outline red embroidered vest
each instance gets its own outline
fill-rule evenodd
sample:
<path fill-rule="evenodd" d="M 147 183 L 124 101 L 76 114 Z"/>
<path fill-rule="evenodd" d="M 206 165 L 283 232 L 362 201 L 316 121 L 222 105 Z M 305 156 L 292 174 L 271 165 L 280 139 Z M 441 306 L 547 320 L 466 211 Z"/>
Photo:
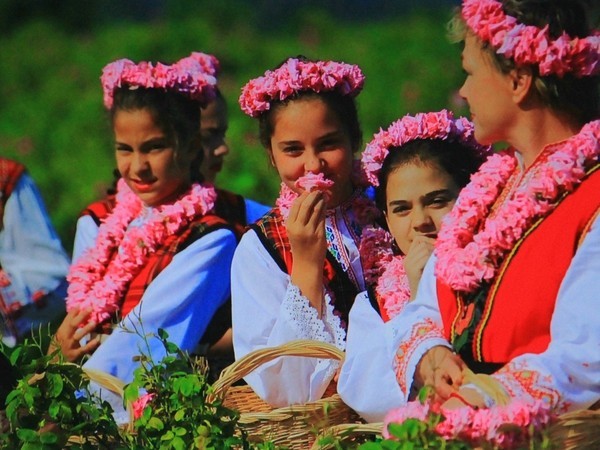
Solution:
<path fill-rule="evenodd" d="M 3 224 L 4 208 L 7 201 L 21 176 L 26 171 L 25 166 L 18 162 L 3 158 L 0 157 L 0 230 L 3 230 Z"/>
<path fill-rule="evenodd" d="M 176 235 L 171 236 L 149 258 L 147 263 L 137 275 L 132 280 L 123 301 L 121 308 L 121 316 L 124 317 L 139 303 L 147 287 L 170 262 L 177 253 L 205 235 L 220 228 L 230 228 L 228 224 L 224 219 L 212 214 L 207 214 L 195 220 L 187 227 Z"/>
<path fill-rule="evenodd" d="M 121 307 L 120 314 L 122 318 L 133 309 L 140 301 L 147 287 L 156 277 L 171 261 L 175 254 L 203 236 L 217 229 L 224 228 L 234 228 L 223 218 L 213 214 L 207 214 L 191 223 L 177 235 L 171 236 L 149 259 L 145 267 L 132 280 Z M 116 202 L 116 195 L 107 195 L 105 198 L 91 204 L 82 211 L 81 216 L 90 215 L 98 226 L 114 209 Z"/>
<path fill-rule="evenodd" d="M 293 259 L 285 225 L 282 216 L 273 209 L 258 221 L 250 226 L 257 234 L 262 243 L 283 272 L 291 274 Z M 334 302 L 334 309 L 340 316 L 343 328 L 347 327 L 349 311 L 359 290 L 331 253 L 327 251 L 323 272 L 324 283 Z"/>
<path fill-rule="evenodd" d="M 563 198 L 559 205 L 547 216 L 535 223 L 507 256 L 487 294 L 479 321 L 475 326 L 471 341 L 467 346 L 475 365 L 479 362 L 504 364 L 523 353 L 541 353 L 548 347 L 550 340 L 550 324 L 560 286 L 581 241 L 600 209 L 600 171 L 597 165 L 575 191 Z M 438 280 L 437 293 L 446 338 L 452 342 L 456 337 L 460 319 L 466 312 L 465 304 L 455 292 Z"/>

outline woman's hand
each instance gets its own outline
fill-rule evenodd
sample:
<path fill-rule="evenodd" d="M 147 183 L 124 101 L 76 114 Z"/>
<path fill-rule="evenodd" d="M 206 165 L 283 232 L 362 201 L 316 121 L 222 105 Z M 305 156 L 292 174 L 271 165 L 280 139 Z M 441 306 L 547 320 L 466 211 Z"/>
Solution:
<path fill-rule="evenodd" d="M 460 357 L 452 352 L 449 348 L 441 346 L 437 346 L 432 348 L 424 354 L 417 366 L 415 373 L 415 382 L 417 387 L 430 386 L 434 388 L 436 397 L 434 401 L 441 402 L 445 401 L 450 397 L 452 393 L 457 391 L 462 383 L 465 364 Z"/>
<path fill-rule="evenodd" d="M 320 316 L 323 296 L 323 270 L 327 246 L 325 235 L 325 223 L 326 201 L 323 193 L 319 191 L 308 192 L 304 191 L 292 204 L 286 224 L 293 260 L 291 279 L 292 283 L 298 287 L 303 295 L 307 297 Z"/>
<path fill-rule="evenodd" d="M 466 407 L 470 407 L 478 409 L 485 407 L 485 402 L 483 397 L 477 390 L 466 387 L 460 389 L 455 393 L 454 393 L 442 404 L 442 408 L 447 409 L 456 409 Z"/>
<path fill-rule="evenodd" d="M 85 323 L 91 314 L 91 309 L 80 310 L 74 309 L 69 311 L 57 331 L 51 342 L 48 350 L 48 354 L 54 353 L 58 348 L 64 356 L 66 361 L 71 362 L 79 361 L 84 355 L 93 353 L 100 344 L 100 336 L 95 337 L 81 347 L 80 340 L 85 336 L 93 332 L 97 326 L 95 322 L 90 322 L 83 326 L 80 325 Z"/>
<path fill-rule="evenodd" d="M 407 275 L 412 299 L 416 297 L 418 286 L 420 280 L 425 266 L 434 249 L 435 239 L 430 237 L 420 235 L 414 238 L 408 251 L 405 256 L 403 264 Z"/>

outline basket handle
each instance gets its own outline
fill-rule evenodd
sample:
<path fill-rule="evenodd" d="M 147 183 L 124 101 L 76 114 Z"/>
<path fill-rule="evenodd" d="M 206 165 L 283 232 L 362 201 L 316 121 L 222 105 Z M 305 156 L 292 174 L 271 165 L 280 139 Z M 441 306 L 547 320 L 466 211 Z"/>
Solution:
<path fill-rule="evenodd" d="M 321 437 L 328 436 L 336 437 L 342 440 L 358 436 L 363 437 L 371 436 L 376 437 L 381 437 L 384 424 L 381 421 L 376 423 L 349 423 L 330 426 L 320 431 L 311 448 L 311 450 L 331 450 L 336 448 L 335 444 L 322 444 L 319 442 Z"/>
<path fill-rule="evenodd" d="M 94 382 L 106 389 L 121 397 L 123 397 L 125 383 L 120 379 L 114 376 L 99 370 L 84 367 L 83 370 L 89 380 Z"/>
<path fill-rule="evenodd" d="M 343 361 L 344 357 L 344 352 L 331 344 L 313 340 L 304 339 L 302 340 L 296 340 L 277 346 L 258 349 L 251 352 L 236 361 L 222 371 L 218 379 L 213 385 L 214 390 L 210 397 L 218 397 L 222 399 L 231 385 L 253 371 L 255 369 L 265 363 L 282 356 L 295 356 L 321 358 L 333 359 Z"/>

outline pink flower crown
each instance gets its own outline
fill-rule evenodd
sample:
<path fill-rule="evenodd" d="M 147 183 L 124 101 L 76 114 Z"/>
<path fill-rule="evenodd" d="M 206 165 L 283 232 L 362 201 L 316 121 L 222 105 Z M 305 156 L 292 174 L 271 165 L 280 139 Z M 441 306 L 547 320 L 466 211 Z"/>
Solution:
<path fill-rule="evenodd" d="M 141 62 L 137 64 L 127 59 L 117 60 L 105 66 L 101 78 L 104 95 L 104 104 L 107 109 L 112 108 L 114 92 L 118 88 L 127 86 L 132 89 L 139 87 L 160 89 L 182 93 L 192 99 L 200 102 L 202 107 L 216 97 L 216 77 L 220 68 L 218 59 L 211 55 L 197 52 L 193 52 L 190 56 L 182 59 L 171 65 L 166 65 L 161 63 Z"/>
<path fill-rule="evenodd" d="M 380 130 L 367 145 L 362 155 L 361 162 L 363 172 L 369 182 L 375 187 L 379 186 L 378 176 L 385 159 L 388 155 L 390 148 L 399 147 L 417 139 L 436 139 L 456 141 L 473 148 L 481 155 L 491 155 L 491 146 L 481 146 L 473 137 L 473 124 L 464 117 L 454 119 L 452 113 L 446 110 L 438 112 L 419 113 L 414 116 L 407 115 L 391 124 L 386 130 Z"/>
<path fill-rule="evenodd" d="M 289 58 L 283 65 L 273 71 L 269 70 L 262 76 L 251 80 L 243 87 L 239 100 L 240 106 L 243 112 L 252 117 L 258 117 L 264 112 L 270 109 L 270 102 L 277 100 L 282 101 L 298 92 L 305 91 L 323 92 L 336 90 L 343 95 L 356 96 L 362 89 L 365 78 L 361 70 L 357 65 L 353 65 L 331 61 L 320 61 L 312 62 L 299 60 L 295 58 Z"/>
<path fill-rule="evenodd" d="M 519 23 L 516 18 L 508 15 L 503 11 L 501 2 L 494 0 L 463 0 L 462 16 L 468 26 L 482 41 L 490 44 L 498 53 L 520 65 L 538 65 L 540 75 L 554 74 L 560 77 L 570 72 L 578 77 L 599 75 L 600 71 L 599 57 L 600 49 L 600 35 L 596 32 L 591 36 L 584 38 L 572 38 L 564 32 L 561 36 L 554 40 L 550 37 L 547 24 L 544 28 Z"/>

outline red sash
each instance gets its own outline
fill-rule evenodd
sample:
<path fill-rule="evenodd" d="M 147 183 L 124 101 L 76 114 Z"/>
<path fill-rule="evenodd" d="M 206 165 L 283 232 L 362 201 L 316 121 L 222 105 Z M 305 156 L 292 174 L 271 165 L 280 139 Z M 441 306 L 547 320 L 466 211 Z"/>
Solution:
<path fill-rule="evenodd" d="M 559 289 L 584 234 L 600 210 L 600 170 L 594 170 L 575 191 L 565 197 L 549 215 L 535 223 L 507 256 L 489 290 L 482 309 L 480 319 L 475 328 L 470 348 L 474 361 L 503 364 L 524 353 L 541 353 L 548 347 L 550 340 L 550 325 Z M 452 341 L 456 336 L 460 318 L 468 312 L 460 296 L 438 280 L 437 287 L 438 299 L 446 338 Z"/>

